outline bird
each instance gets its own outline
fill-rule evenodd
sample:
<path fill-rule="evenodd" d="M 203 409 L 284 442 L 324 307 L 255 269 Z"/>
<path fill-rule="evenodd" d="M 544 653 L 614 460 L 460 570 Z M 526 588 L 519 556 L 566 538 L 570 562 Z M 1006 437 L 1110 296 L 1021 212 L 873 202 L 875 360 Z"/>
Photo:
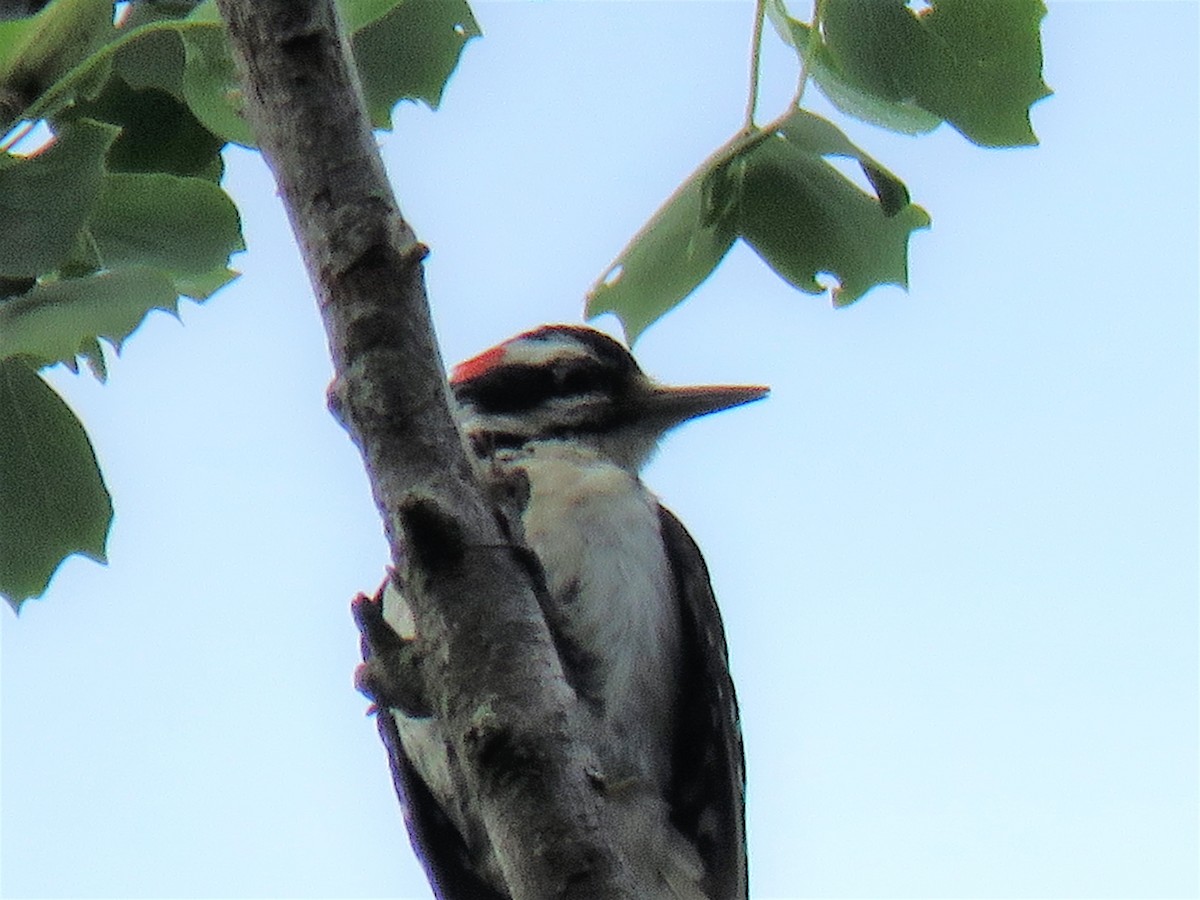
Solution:
<path fill-rule="evenodd" d="M 545 579 L 546 615 L 572 688 L 592 713 L 592 740 L 612 797 L 614 843 L 637 881 L 654 900 L 742 900 L 748 895 L 744 756 L 736 695 L 730 674 L 724 629 L 703 556 L 685 527 L 642 482 L 640 472 L 669 430 L 691 419 L 761 399 L 769 388 L 746 385 L 667 387 L 644 373 L 628 349 L 611 337 L 591 327 L 558 324 L 526 331 L 455 366 L 449 377 L 456 417 L 484 486 L 522 482 L 521 532 Z M 485 832 L 453 797 L 446 739 L 420 698 L 391 698 L 360 666 L 359 687 L 374 700 L 414 847 L 440 900 L 504 900 L 509 897 Z M 390 579 L 373 599 L 361 594 L 355 608 L 367 661 L 389 641 L 414 642 L 417 629 L 400 589 Z"/>

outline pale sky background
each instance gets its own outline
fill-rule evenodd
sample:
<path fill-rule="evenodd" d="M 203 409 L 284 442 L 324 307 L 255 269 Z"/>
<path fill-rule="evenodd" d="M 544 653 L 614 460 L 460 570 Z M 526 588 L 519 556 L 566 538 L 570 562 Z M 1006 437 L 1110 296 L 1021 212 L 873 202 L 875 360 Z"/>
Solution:
<path fill-rule="evenodd" d="M 693 299 L 650 330 L 636 348 L 645 369 L 668 382 L 768 382 L 771 400 L 693 424 L 671 438 L 645 476 L 705 548 L 726 620 L 748 751 L 753 897 L 1170 898 L 1197 897 L 1197 237 L 1197 3 L 1054 3 L 1045 25 L 1046 79 L 1057 93 L 1032 112 L 1040 149 L 984 152 L 948 128 L 915 140 L 851 122 L 846 131 L 905 180 L 935 223 L 911 241 L 911 292 L 881 288 L 847 311 L 793 291 L 741 246 Z M 182 322 L 156 313 L 112 365 L 107 387 L 60 372 L 53 377 L 89 427 L 118 509 L 107 568 L 74 558 L 60 569 L 48 598 L 2 614 L 2 893 L 4 897 L 429 897 L 391 790 L 384 753 L 351 680 L 359 649 L 348 600 L 379 582 L 387 552 L 355 451 L 323 407 L 329 367 L 314 304 L 266 169 L 254 154 L 230 151 L 227 185 L 242 207 L 250 251 L 234 261 L 244 277 L 203 306 L 183 303 Z M 432 250 L 427 273 L 447 362 L 545 321 L 579 321 L 583 291 L 673 187 L 741 124 L 751 13 L 748 3 L 476 4 L 487 37 L 470 45 L 439 113 L 406 105 L 380 141 L 404 210 Z M 762 121 L 783 108 L 795 77 L 791 53 L 768 34 Z"/>

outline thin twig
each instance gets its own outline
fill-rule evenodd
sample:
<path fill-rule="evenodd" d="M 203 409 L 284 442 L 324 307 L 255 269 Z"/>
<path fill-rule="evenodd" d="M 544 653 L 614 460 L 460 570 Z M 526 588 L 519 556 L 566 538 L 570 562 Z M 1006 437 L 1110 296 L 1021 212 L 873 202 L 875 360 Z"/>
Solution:
<path fill-rule="evenodd" d="M 761 50 L 766 0 L 756 0 L 751 52 L 749 86 L 747 103 L 743 128 L 744 132 L 749 133 L 755 129 L 754 118 L 758 99 Z"/>

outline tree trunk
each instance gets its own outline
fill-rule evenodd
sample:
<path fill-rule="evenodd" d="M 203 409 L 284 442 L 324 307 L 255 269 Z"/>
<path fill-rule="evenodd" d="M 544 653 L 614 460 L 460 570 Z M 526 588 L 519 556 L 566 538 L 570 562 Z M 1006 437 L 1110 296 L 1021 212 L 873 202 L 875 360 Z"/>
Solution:
<path fill-rule="evenodd" d="M 495 848 L 513 898 L 633 898 L 639 894 L 599 824 L 602 797 L 586 775 L 598 767 L 575 726 L 581 711 L 567 682 L 537 601 L 527 555 L 514 545 L 478 484 L 450 411 L 450 396 L 431 323 L 421 264 L 426 251 L 401 215 L 384 174 L 331 0 L 218 0 L 242 76 L 248 118 L 272 170 L 305 260 L 325 324 L 335 371 L 329 403 L 359 447 L 417 625 L 425 661 L 427 700 L 446 725 L 457 763 L 455 783 Z"/>

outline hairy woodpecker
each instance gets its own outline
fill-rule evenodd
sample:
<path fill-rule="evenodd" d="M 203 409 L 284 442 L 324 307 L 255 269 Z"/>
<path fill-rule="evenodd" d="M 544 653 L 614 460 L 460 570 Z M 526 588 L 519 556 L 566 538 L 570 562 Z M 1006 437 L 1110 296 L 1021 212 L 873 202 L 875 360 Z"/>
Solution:
<path fill-rule="evenodd" d="M 597 715 L 597 753 L 607 777 L 621 784 L 617 845 L 640 884 L 655 886 L 648 899 L 735 900 L 747 897 L 743 755 L 736 699 L 729 673 L 723 627 L 702 555 L 685 528 L 645 487 L 637 475 L 665 432 L 686 420 L 762 398 L 768 389 L 754 386 L 667 387 L 646 377 L 626 348 L 599 331 L 580 326 L 552 325 L 523 333 L 455 367 L 450 378 L 461 428 L 476 455 L 484 482 L 520 479 L 527 487 L 521 519 L 525 541 L 542 566 L 550 606 L 546 612 L 573 688 Z M 446 900 L 507 897 L 487 836 L 454 798 L 446 745 L 438 721 L 414 703 L 392 705 L 361 675 L 360 686 L 375 699 L 412 839 L 438 895 Z M 381 627 L 410 642 L 416 630 L 402 595 L 389 581 L 377 596 L 355 606 L 367 656 L 388 640 Z"/>

